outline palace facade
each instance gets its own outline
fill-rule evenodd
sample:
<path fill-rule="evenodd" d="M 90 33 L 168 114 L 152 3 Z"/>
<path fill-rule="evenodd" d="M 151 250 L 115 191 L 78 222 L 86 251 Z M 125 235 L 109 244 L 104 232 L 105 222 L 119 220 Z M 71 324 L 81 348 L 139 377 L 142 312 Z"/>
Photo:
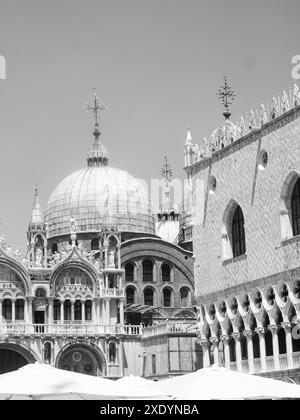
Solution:
<path fill-rule="evenodd" d="M 186 202 L 182 235 L 192 236 L 195 256 L 195 304 L 198 313 L 199 341 L 202 347 L 204 367 L 215 363 L 239 371 L 260 374 L 293 381 L 300 382 L 300 342 L 299 338 L 300 306 L 300 145 L 300 98 L 298 85 L 288 93 L 284 92 L 280 98 L 273 98 L 271 106 L 261 105 L 259 112 L 251 112 L 234 125 L 230 120 L 230 114 L 226 108 L 224 124 L 213 132 L 209 140 L 204 139 L 200 146 L 196 145 L 188 132 L 185 150 L 185 164 L 192 194 Z"/>

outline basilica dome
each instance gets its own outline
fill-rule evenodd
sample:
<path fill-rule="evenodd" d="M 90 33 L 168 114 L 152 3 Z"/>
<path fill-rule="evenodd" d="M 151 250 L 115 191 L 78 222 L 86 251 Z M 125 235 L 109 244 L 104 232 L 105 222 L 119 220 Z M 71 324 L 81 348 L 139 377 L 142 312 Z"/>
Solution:
<path fill-rule="evenodd" d="M 133 232 L 149 234 L 155 234 L 155 221 L 148 195 L 139 181 L 126 172 L 106 165 L 97 165 L 87 167 L 68 176 L 59 184 L 52 194 L 47 204 L 45 215 L 45 221 L 48 225 L 50 238 L 70 234 L 70 221 L 73 217 L 77 223 L 77 233 L 97 232 L 101 229 L 101 225 L 106 224 L 116 225 L 121 232 Z"/>

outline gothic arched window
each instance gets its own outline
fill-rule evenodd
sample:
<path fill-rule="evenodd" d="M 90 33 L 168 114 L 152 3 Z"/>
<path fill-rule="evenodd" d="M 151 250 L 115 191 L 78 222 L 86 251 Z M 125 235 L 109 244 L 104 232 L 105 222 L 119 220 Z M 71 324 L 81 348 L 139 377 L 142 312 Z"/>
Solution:
<path fill-rule="evenodd" d="M 299 178 L 296 183 L 294 187 L 291 199 L 291 209 L 292 223 L 293 235 L 296 236 L 300 234 L 300 178 Z"/>
<path fill-rule="evenodd" d="M 233 216 L 232 223 L 232 250 L 233 258 L 235 258 L 245 254 L 246 252 L 245 230 L 244 225 L 244 218 L 242 210 L 240 206 L 237 206 L 237 207 Z"/>
<path fill-rule="evenodd" d="M 163 263 L 161 269 L 162 277 L 162 281 L 165 282 L 170 282 L 171 278 L 171 269 L 168 263 Z"/>
<path fill-rule="evenodd" d="M 125 280 L 128 282 L 133 282 L 134 280 L 134 265 L 131 263 L 127 263 L 125 267 Z"/>
<path fill-rule="evenodd" d="M 82 320 L 82 311 L 81 300 L 76 300 L 74 306 L 74 313 L 75 321 L 79 321 Z"/>
<path fill-rule="evenodd" d="M 149 306 L 153 306 L 154 302 L 154 293 L 153 289 L 149 288 L 146 288 L 144 291 L 144 304 Z"/>
<path fill-rule="evenodd" d="M 144 260 L 143 265 L 143 281 L 147 282 L 152 282 L 153 280 L 153 262 L 150 260 Z"/>

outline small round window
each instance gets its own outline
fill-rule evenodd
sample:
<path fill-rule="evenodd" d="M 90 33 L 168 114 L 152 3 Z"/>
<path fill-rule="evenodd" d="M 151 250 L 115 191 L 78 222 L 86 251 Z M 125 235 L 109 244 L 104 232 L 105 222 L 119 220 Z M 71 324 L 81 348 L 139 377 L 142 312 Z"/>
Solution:
<path fill-rule="evenodd" d="M 268 163 L 268 153 L 266 151 L 262 151 L 260 154 L 259 164 L 258 169 L 262 171 L 267 167 Z"/>
<path fill-rule="evenodd" d="M 215 193 L 217 186 L 217 181 L 215 176 L 210 176 L 209 183 L 209 194 L 212 195 Z"/>

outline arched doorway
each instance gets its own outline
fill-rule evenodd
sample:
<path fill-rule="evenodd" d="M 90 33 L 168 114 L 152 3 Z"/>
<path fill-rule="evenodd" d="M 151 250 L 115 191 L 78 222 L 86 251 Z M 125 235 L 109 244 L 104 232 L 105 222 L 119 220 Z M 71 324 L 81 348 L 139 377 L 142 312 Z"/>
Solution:
<path fill-rule="evenodd" d="M 98 351 L 91 346 L 83 344 L 74 344 L 61 351 L 57 358 L 56 365 L 59 369 L 96 376 L 101 376 L 105 375 L 105 367 L 102 358 L 100 354 L 100 350 Z"/>
<path fill-rule="evenodd" d="M 21 347 L 17 345 L 13 344 L 4 344 L 0 343 L 0 374 L 8 373 L 9 372 L 14 371 L 30 363 L 34 363 L 36 361 L 32 355 L 27 351 Z"/>

